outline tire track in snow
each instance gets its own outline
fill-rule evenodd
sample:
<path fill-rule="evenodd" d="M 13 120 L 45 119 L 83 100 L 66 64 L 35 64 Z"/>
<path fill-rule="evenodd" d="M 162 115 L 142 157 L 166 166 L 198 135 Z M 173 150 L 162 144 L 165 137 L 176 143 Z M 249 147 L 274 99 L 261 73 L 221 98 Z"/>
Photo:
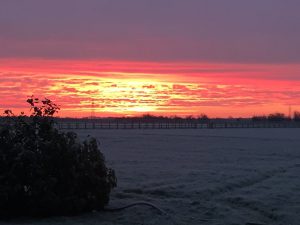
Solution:
<path fill-rule="evenodd" d="M 229 206 L 232 208 L 243 208 L 259 214 L 261 217 L 266 219 L 273 223 L 279 222 L 279 219 L 283 216 L 276 214 L 275 210 L 257 201 L 250 201 L 240 197 L 229 197 L 225 198 L 221 196 L 227 193 L 231 193 L 241 189 L 250 187 L 257 184 L 261 183 L 278 175 L 286 173 L 289 169 L 300 168 L 300 163 L 296 163 L 286 168 L 281 168 L 269 171 L 262 174 L 254 177 L 229 184 L 223 186 L 212 190 L 207 190 L 201 194 L 205 196 L 202 198 L 208 202 L 215 201 Z"/>
<path fill-rule="evenodd" d="M 264 173 L 259 174 L 259 175 L 248 178 L 243 179 L 236 182 L 232 182 L 224 185 L 225 186 L 217 187 L 212 189 L 208 189 L 201 192 L 203 199 L 208 200 L 212 198 L 214 198 L 225 193 L 232 192 L 236 191 L 237 190 L 249 187 L 265 181 L 266 180 L 271 178 L 279 174 L 285 173 L 287 170 L 283 168 L 279 168 L 279 169 L 272 170 Z"/>

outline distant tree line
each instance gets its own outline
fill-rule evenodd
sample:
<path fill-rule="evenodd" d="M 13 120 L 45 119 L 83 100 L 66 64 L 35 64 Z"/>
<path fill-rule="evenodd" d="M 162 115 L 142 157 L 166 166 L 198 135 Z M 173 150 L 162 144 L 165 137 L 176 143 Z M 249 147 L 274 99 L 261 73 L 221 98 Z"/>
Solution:
<path fill-rule="evenodd" d="M 267 115 L 257 116 L 253 116 L 252 119 L 254 121 L 268 121 L 275 122 L 290 121 L 294 120 L 295 121 L 300 121 L 300 112 L 296 111 L 295 113 L 294 111 L 294 116 L 292 118 L 288 116 L 287 116 L 283 113 L 273 113 L 266 116 Z"/>
<path fill-rule="evenodd" d="M 128 117 L 114 118 L 115 121 L 119 121 L 140 122 L 181 122 L 206 122 L 210 120 L 210 119 L 207 115 L 203 114 L 202 114 L 198 116 L 192 116 L 190 115 L 185 117 L 175 116 L 157 116 L 149 114 L 145 114 L 145 115 L 134 117 Z"/>
<path fill-rule="evenodd" d="M 141 116 L 129 117 L 102 117 L 88 118 L 90 117 L 82 118 L 55 118 L 56 121 L 63 121 L 67 122 L 76 121 L 80 120 L 80 121 L 84 120 L 91 121 L 89 120 L 101 121 L 130 122 L 198 122 L 203 123 L 211 121 L 219 120 L 232 121 L 251 120 L 255 122 L 262 121 L 280 122 L 281 121 L 300 121 L 300 111 L 295 111 L 292 117 L 287 116 L 283 113 L 272 113 L 268 115 L 256 115 L 252 117 L 248 118 L 236 118 L 232 117 L 226 118 L 211 118 L 205 114 L 201 114 L 197 116 L 193 116 L 191 115 L 183 117 L 179 116 L 158 116 L 150 114 L 145 114 Z M 6 120 L 6 117 L 0 116 L 0 123 Z M 28 120 L 24 114 L 24 120 Z"/>

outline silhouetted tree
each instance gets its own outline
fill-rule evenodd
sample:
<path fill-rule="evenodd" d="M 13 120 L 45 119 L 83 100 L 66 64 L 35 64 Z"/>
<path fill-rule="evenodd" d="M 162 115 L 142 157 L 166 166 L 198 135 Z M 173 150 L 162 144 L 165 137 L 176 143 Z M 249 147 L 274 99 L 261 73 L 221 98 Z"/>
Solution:
<path fill-rule="evenodd" d="M 296 122 L 300 121 L 300 112 L 296 111 L 295 113 L 294 111 L 294 121 L 298 121 Z"/>
<path fill-rule="evenodd" d="M 277 122 L 287 120 L 286 116 L 284 115 L 286 114 L 280 113 L 276 113 L 272 114 L 269 114 L 268 119 L 270 121 Z"/>
<path fill-rule="evenodd" d="M 252 119 L 252 121 L 256 121 L 254 122 L 261 121 L 267 121 L 268 117 L 267 119 L 267 116 L 253 116 Z"/>
<path fill-rule="evenodd" d="M 209 119 L 209 117 L 205 114 L 201 114 L 198 118 L 198 120 L 203 121 L 208 121 Z"/>

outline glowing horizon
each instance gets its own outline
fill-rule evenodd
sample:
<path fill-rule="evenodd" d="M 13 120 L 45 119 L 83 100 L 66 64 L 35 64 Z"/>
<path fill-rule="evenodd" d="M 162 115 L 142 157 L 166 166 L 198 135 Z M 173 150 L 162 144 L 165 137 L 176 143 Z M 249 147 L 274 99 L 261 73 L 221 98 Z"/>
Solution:
<path fill-rule="evenodd" d="M 91 115 L 93 101 L 96 116 L 137 116 L 148 113 L 155 115 L 174 116 L 197 116 L 203 113 L 211 117 L 247 117 L 278 112 L 288 113 L 289 105 L 294 110 L 300 110 L 300 81 L 295 74 L 299 74 L 300 66 L 296 64 L 283 65 L 261 64 L 245 64 L 181 62 L 145 62 L 123 61 L 71 60 L 11 59 L 1 59 L 0 64 L 0 93 L 1 97 L 0 104 L 0 110 L 11 109 L 17 113 L 21 111 L 29 111 L 25 101 L 28 96 L 47 97 L 59 104 L 62 109 L 58 116 L 65 117 L 85 117 Z"/>

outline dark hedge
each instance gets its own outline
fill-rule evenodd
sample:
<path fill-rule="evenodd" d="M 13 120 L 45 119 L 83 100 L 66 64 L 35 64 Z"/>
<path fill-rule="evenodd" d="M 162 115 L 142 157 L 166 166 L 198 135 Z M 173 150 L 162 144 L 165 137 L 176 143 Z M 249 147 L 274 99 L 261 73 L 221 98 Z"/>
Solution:
<path fill-rule="evenodd" d="M 82 142 L 79 141 L 76 134 L 72 132 L 63 133 L 56 129 L 52 117 L 60 108 L 47 98 L 41 102 L 37 99 L 31 98 L 26 101 L 31 105 L 32 115 L 29 117 L 22 115 L 15 117 L 9 109 L 4 112 L 7 116 L 6 123 L 0 127 L 0 217 L 37 216 L 68 215 L 73 215 L 94 210 L 101 210 L 109 201 L 109 197 L 111 189 L 116 186 L 116 178 L 113 170 L 106 167 L 104 156 L 99 150 L 96 139 L 90 138 Z"/>

